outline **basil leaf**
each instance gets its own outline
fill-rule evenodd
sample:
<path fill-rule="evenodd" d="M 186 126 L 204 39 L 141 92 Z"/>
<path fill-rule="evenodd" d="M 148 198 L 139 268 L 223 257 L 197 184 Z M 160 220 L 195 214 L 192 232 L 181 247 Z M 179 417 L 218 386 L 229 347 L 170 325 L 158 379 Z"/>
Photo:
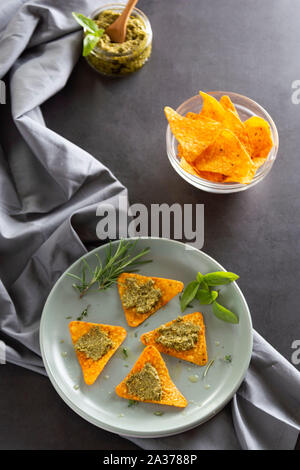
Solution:
<path fill-rule="evenodd" d="M 219 285 L 228 284 L 238 279 L 240 277 L 234 273 L 230 272 L 226 272 L 220 271 L 218 272 L 214 272 L 204 275 L 203 280 L 210 286 L 215 286 Z"/>
<path fill-rule="evenodd" d="M 72 13 L 72 14 L 74 18 L 81 26 L 89 31 L 89 32 L 94 33 L 98 31 L 99 29 L 97 24 L 91 19 L 79 13 L 73 12 Z"/>
<path fill-rule="evenodd" d="M 236 314 L 232 312 L 215 301 L 214 301 L 212 305 L 212 310 L 216 317 L 223 321 L 236 324 L 239 323 L 239 319 Z"/>
<path fill-rule="evenodd" d="M 99 38 L 104 34 L 105 30 L 102 28 L 99 29 L 93 34 Z"/>
<path fill-rule="evenodd" d="M 186 308 L 192 301 L 195 297 L 199 288 L 199 282 L 195 281 L 191 281 L 186 287 L 182 295 L 180 303 L 181 303 L 181 311 L 183 312 Z"/>
<path fill-rule="evenodd" d="M 200 288 L 197 292 L 196 297 L 196 298 L 200 303 L 205 305 L 210 304 L 218 297 L 218 292 L 216 291 L 212 291 Z"/>
<path fill-rule="evenodd" d="M 204 275 L 199 272 L 197 274 L 197 279 L 196 277 L 197 282 L 201 283 L 203 279 Z"/>
<path fill-rule="evenodd" d="M 99 37 L 94 35 L 94 34 L 89 33 L 84 36 L 83 45 L 83 56 L 86 56 L 90 54 L 90 53 L 94 48 L 97 44 L 99 40 Z"/>
<path fill-rule="evenodd" d="M 204 289 L 208 291 L 209 289 L 209 287 L 206 281 L 202 280 L 202 281 L 200 285 L 201 288 Z"/>

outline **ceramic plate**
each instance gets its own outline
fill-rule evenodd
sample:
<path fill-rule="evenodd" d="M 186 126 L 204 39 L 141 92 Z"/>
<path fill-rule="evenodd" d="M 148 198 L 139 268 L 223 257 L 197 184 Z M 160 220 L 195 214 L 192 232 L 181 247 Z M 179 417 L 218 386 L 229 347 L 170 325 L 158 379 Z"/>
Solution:
<path fill-rule="evenodd" d="M 173 319 L 180 315 L 180 307 L 179 296 L 175 297 L 162 309 L 156 312 L 137 328 L 127 326 L 116 285 L 103 292 L 91 289 L 81 300 L 72 285 L 74 281 L 65 273 L 69 272 L 80 274 L 82 263 L 79 258 L 59 279 L 54 286 L 46 302 L 42 315 L 40 329 L 40 343 L 43 360 L 50 380 L 61 398 L 77 413 L 90 422 L 106 430 L 126 436 L 145 437 L 157 437 L 176 434 L 199 425 L 213 416 L 230 400 L 243 380 L 249 364 L 252 350 L 252 327 L 250 314 L 245 299 L 236 283 L 221 287 L 220 301 L 228 308 L 238 314 L 240 320 L 238 325 L 226 323 L 216 318 L 213 314 L 210 306 L 201 306 L 196 301 L 183 314 L 199 311 L 203 312 L 206 329 L 206 337 L 208 352 L 208 360 L 216 359 L 203 377 L 206 366 L 200 367 L 163 354 L 171 378 L 189 403 L 185 410 L 169 406 L 142 403 L 129 407 L 128 401 L 117 396 L 114 389 L 128 373 L 145 346 L 139 340 L 141 334 Z M 94 384 L 90 387 L 84 383 L 80 367 L 72 345 L 68 327 L 69 322 L 76 319 L 89 304 L 86 321 L 123 326 L 128 333 L 124 343 L 110 360 Z M 179 242 L 158 238 L 140 238 L 136 248 L 151 247 L 150 256 L 153 262 L 142 266 L 138 273 L 179 280 L 186 283 L 194 279 L 198 271 L 205 273 L 225 269 L 205 253 Z M 88 261 L 92 266 L 96 260 L 95 253 L 104 259 L 105 245 L 85 255 Z M 225 355 L 231 355 L 232 360 L 231 364 L 223 360 Z M 128 352 L 128 357 L 124 359 L 123 346 Z M 198 376 L 198 382 L 190 382 L 194 377 Z M 158 416 L 157 411 L 164 413 Z"/>

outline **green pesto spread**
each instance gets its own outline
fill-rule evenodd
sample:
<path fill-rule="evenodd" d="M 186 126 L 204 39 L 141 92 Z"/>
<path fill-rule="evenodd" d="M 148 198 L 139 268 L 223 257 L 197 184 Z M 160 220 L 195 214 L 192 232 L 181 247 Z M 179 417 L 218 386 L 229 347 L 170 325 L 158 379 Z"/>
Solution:
<path fill-rule="evenodd" d="M 136 278 L 132 277 L 126 279 L 125 284 L 125 291 L 122 297 L 122 301 L 125 308 L 136 308 L 136 312 L 142 314 L 149 312 L 156 304 L 162 296 L 161 290 L 159 288 L 155 288 L 155 282 L 151 279 L 144 283 L 138 283 Z"/>
<path fill-rule="evenodd" d="M 149 363 L 146 363 L 140 371 L 133 374 L 127 379 L 126 383 L 129 394 L 138 398 L 143 401 L 148 400 L 156 401 L 160 401 L 162 397 L 162 388 L 159 376 L 156 369 Z"/>
<path fill-rule="evenodd" d="M 104 33 L 99 40 L 98 47 L 107 52 L 113 54 L 128 54 L 132 53 L 136 50 L 142 46 L 146 44 L 147 39 L 147 35 L 145 31 L 145 26 L 141 19 L 132 16 L 128 20 L 126 31 L 126 37 L 125 42 L 121 43 L 116 43 L 112 42 L 108 34 Z M 106 30 L 108 26 L 114 22 L 120 15 L 112 10 L 107 10 L 101 13 L 95 21 L 99 28 Z"/>
<path fill-rule="evenodd" d="M 95 361 L 99 360 L 102 357 L 113 347 L 113 342 L 106 333 L 101 330 L 98 326 L 94 326 L 86 333 L 77 340 L 74 346 L 76 351 L 82 352 L 89 358 Z"/>
<path fill-rule="evenodd" d="M 177 351 L 184 351 L 188 350 L 193 349 L 198 341 L 200 327 L 191 322 L 185 321 L 179 316 L 171 325 L 167 326 L 163 326 L 158 329 L 158 336 L 155 341 L 163 346 L 167 348 L 173 349 Z"/>
<path fill-rule="evenodd" d="M 120 76 L 127 75 L 141 68 L 150 56 L 152 47 L 148 40 L 148 35 L 146 31 L 144 21 L 139 16 L 131 16 L 128 20 L 126 31 L 126 40 L 122 43 L 116 43 L 112 42 L 108 34 L 104 33 L 99 39 L 98 43 L 94 49 L 87 57 L 88 62 L 98 71 L 103 74 L 111 76 Z M 120 13 L 112 10 L 105 10 L 98 15 L 94 20 L 98 27 L 105 30 L 111 24 L 120 16 Z"/>

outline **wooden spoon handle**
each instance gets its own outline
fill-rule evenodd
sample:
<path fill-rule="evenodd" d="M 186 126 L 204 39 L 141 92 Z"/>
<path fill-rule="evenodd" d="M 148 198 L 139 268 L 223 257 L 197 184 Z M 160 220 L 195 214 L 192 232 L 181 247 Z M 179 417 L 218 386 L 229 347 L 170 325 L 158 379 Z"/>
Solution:
<path fill-rule="evenodd" d="M 121 17 L 122 15 L 122 20 L 125 22 L 127 22 L 128 18 L 130 15 L 132 11 L 136 4 L 137 4 L 138 0 L 129 0 L 126 5 L 123 11 Z"/>

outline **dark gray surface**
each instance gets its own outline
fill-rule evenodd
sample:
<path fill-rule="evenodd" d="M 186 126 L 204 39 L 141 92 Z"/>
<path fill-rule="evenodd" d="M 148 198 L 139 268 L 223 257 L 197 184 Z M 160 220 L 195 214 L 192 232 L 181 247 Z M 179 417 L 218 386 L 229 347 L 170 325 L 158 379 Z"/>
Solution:
<path fill-rule="evenodd" d="M 226 268 L 240 274 L 239 284 L 245 295 L 251 311 L 254 328 L 284 356 L 290 361 L 292 341 L 300 338 L 298 306 L 299 214 L 298 192 L 299 168 L 298 160 L 300 107 L 291 102 L 291 83 L 299 78 L 300 4 L 295 0 L 252 0 L 248 1 L 232 0 L 185 0 L 183 8 L 183 0 L 140 0 L 139 6 L 150 18 L 154 33 L 153 54 L 148 64 L 134 76 L 119 80 L 107 80 L 94 73 L 81 58 L 64 90 L 48 101 L 43 109 L 47 125 L 86 150 L 107 165 L 128 189 L 131 203 L 140 202 L 148 206 L 152 203 L 205 203 L 205 242 L 203 250 L 216 259 Z M 198 191 L 180 178 L 169 165 L 165 149 L 165 135 L 166 121 L 162 110 L 165 104 L 175 108 L 183 101 L 201 90 L 229 90 L 249 96 L 266 108 L 277 124 L 280 140 L 278 159 L 266 180 L 247 192 L 230 195 L 213 195 Z M 0 367 L 0 403 L 6 397 L 6 408 L 0 408 L 0 448 L 132 448 L 132 444 L 103 432 L 77 417 L 58 397 L 47 379 L 31 372 L 8 365 Z M 41 410 L 45 412 L 41 422 Z"/>

